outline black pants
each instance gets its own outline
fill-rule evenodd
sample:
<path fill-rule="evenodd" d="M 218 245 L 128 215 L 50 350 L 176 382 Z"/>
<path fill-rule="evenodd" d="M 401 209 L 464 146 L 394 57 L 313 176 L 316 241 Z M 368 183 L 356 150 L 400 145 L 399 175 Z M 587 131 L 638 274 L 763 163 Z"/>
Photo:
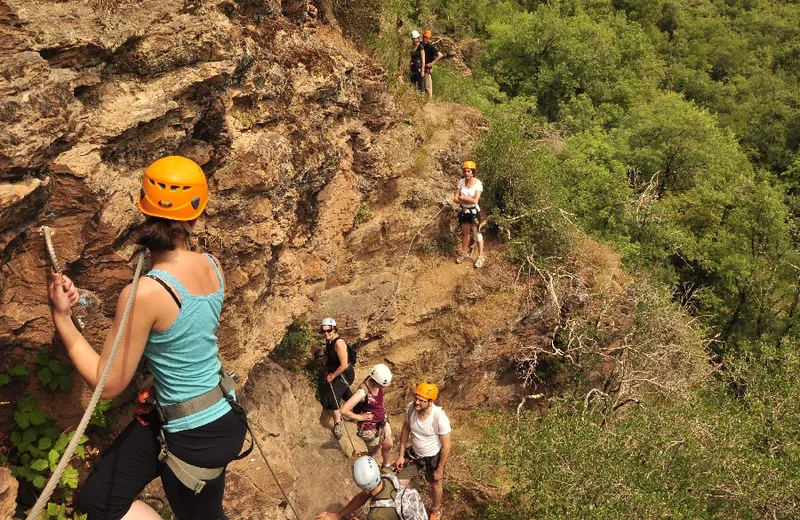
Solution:
<path fill-rule="evenodd" d="M 225 472 L 215 479 L 207 482 L 201 493 L 197 494 L 182 484 L 165 464 L 158 461 L 160 446 L 157 436 L 159 431 L 158 420 L 154 413 L 148 416 L 149 426 L 144 426 L 134 419 L 104 453 L 81 488 L 77 503 L 78 509 L 88 514 L 88 520 L 119 520 L 127 513 L 132 503 L 148 483 L 160 476 L 169 502 L 177 520 L 228 520 L 221 507 L 225 484 Z M 166 433 L 167 444 L 171 453 L 184 461 L 197 466 L 211 468 L 225 466 L 237 457 L 244 441 L 246 426 L 241 416 L 232 410 L 224 416 L 202 427 L 177 433 Z"/>
<path fill-rule="evenodd" d="M 417 67 L 413 67 L 410 76 L 410 80 L 413 86 L 418 90 L 423 93 L 426 91 L 425 87 L 424 76 L 423 72 Z"/>
<path fill-rule="evenodd" d="M 328 372 L 323 370 L 319 381 L 321 402 L 325 410 L 336 410 L 343 406 L 353 395 L 349 385 L 354 381 L 355 377 L 354 368 L 350 365 L 343 373 L 338 376 L 330 383 L 327 382 L 326 377 Z M 330 393 L 332 385 L 334 393 Z"/>

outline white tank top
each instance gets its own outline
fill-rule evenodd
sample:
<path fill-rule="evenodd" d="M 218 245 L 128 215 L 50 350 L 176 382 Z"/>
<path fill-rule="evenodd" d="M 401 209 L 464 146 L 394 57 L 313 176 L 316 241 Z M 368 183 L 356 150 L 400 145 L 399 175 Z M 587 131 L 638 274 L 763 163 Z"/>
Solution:
<path fill-rule="evenodd" d="M 465 179 L 461 178 L 463 179 L 459 179 L 457 188 L 462 196 L 470 197 L 471 198 L 475 197 L 477 193 L 483 191 L 483 186 L 480 180 L 476 179 L 472 187 L 468 188 L 466 185 Z M 476 208 L 480 210 L 478 204 L 461 204 L 462 207 L 469 208 Z"/>

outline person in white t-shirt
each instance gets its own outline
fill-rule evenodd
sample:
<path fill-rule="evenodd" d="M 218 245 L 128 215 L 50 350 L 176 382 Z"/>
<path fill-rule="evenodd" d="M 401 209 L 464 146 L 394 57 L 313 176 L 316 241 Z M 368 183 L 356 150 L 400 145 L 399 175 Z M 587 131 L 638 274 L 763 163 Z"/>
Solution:
<path fill-rule="evenodd" d="M 456 261 L 457 265 L 461 263 L 469 256 L 469 249 L 470 233 L 474 234 L 478 252 L 478 256 L 474 265 L 477 269 L 485 264 L 483 236 L 480 232 L 480 208 L 478 204 L 483 188 L 481 181 L 476 178 L 477 166 L 474 161 L 467 161 L 462 164 L 463 178 L 459 180 L 454 196 L 454 202 L 460 205 L 458 218 L 461 228 L 461 246 Z"/>
<path fill-rule="evenodd" d="M 445 465 L 449 457 L 451 442 L 451 427 L 449 419 L 442 408 L 434 404 L 438 394 L 438 388 L 435 384 L 423 382 L 416 387 L 414 401 L 408 405 L 404 423 L 400 437 L 400 452 L 395 464 L 398 471 L 397 477 L 401 485 L 408 486 L 412 478 L 418 475 L 421 470 L 425 469 L 425 478 L 429 482 L 432 504 L 430 520 L 441 520 L 442 483 Z M 405 448 L 410 437 L 411 447 Z"/>

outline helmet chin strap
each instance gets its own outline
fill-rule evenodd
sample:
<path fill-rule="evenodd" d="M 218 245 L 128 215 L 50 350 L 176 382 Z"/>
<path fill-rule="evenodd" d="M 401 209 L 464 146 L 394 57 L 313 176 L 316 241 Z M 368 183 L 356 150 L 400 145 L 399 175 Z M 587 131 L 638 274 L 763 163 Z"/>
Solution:
<path fill-rule="evenodd" d="M 181 227 L 188 233 L 185 237 L 184 244 L 185 249 L 191 251 L 191 248 L 189 239 L 193 232 L 194 227 L 194 222 L 186 221 L 180 221 Z"/>

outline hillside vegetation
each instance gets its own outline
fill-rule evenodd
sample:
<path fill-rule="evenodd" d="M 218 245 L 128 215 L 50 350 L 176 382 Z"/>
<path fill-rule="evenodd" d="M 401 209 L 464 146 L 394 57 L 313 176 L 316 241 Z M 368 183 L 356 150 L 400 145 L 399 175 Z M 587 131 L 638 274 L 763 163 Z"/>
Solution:
<path fill-rule="evenodd" d="M 374 31 L 357 35 L 377 51 L 397 82 L 404 81 L 409 30 L 430 27 L 453 61 L 433 71 L 437 97 L 480 108 L 491 124 L 476 152 L 490 225 L 522 272 L 543 279 L 542 291 L 563 298 L 564 279 L 576 280 L 568 261 L 581 251 L 585 234 L 619 251 L 626 271 L 637 280 L 639 296 L 631 298 L 633 327 L 622 337 L 607 337 L 604 319 L 580 320 L 565 313 L 549 349 L 521 349 L 518 362 L 527 384 L 546 390 L 545 412 L 495 413 L 475 417 L 484 427 L 485 443 L 472 462 L 476 475 L 491 483 L 489 509 L 474 511 L 475 517 L 491 519 L 548 518 L 795 518 L 800 496 L 799 348 L 800 252 L 798 238 L 800 210 L 800 7 L 796 2 L 756 0 L 587 0 L 583 1 L 397 0 L 362 15 Z M 625 371 L 624 357 L 637 350 L 651 357 L 670 348 L 679 354 L 609 388 L 596 385 L 591 372 L 602 366 Z M 684 370 L 699 341 L 705 353 L 705 377 L 691 377 L 688 391 L 676 391 L 674 375 Z M 576 382 L 564 384 L 564 367 Z M 631 393 L 631 383 L 647 381 Z"/>

